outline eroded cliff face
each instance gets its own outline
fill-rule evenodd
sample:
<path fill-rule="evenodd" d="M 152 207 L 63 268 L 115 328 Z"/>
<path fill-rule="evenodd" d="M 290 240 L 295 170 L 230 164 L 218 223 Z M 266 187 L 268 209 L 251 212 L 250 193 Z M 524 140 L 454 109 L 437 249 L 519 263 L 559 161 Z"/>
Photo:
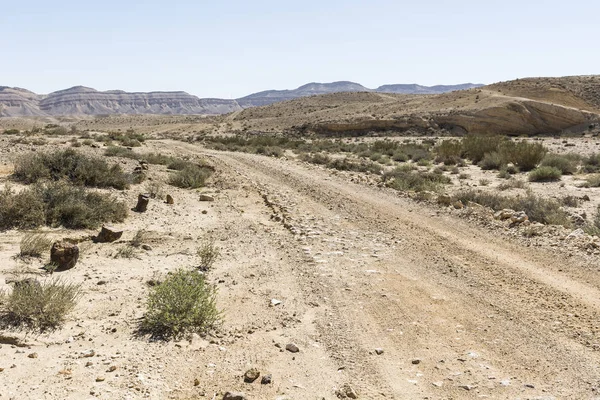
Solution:
<path fill-rule="evenodd" d="M 75 87 L 70 89 L 54 92 L 46 96 L 35 95 L 31 92 L 21 92 L 15 89 L 9 88 L 0 89 L 0 116 L 35 116 L 81 115 L 124 114 L 220 114 L 240 110 L 241 108 L 235 100 L 211 99 L 201 99 L 182 91 L 174 92 L 129 93 L 121 91 L 110 91 L 100 92 L 90 88 L 82 87 Z"/>

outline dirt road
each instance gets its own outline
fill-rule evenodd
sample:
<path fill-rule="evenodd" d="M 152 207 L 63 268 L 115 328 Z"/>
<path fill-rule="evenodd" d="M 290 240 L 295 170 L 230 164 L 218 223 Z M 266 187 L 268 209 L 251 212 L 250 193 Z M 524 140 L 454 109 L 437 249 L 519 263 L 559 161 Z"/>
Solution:
<path fill-rule="evenodd" d="M 38 337 L 10 332 L 0 336 L 0 398 L 79 399 L 83 398 L 220 399 L 226 391 L 244 391 L 248 399 L 335 399 L 353 389 L 360 399 L 564 398 L 575 399 L 596 398 L 600 379 L 600 289 L 599 266 L 575 255 L 520 245 L 457 218 L 408 200 L 390 190 L 352 183 L 331 171 L 293 161 L 238 153 L 223 153 L 176 141 L 149 141 L 145 150 L 190 157 L 209 157 L 218 169 L 204 193 L 214 197 L 215 202 L 201 202 L 196 191 L 166 187 L 176 200 L 173 206 L 155 200 L 145 213 L 132 213 L 120 227 L 125 230 L 123 241 L 105 244 L 90 244 L 76 267 L 60 277 L 81 284 L 83 293 L 77 308 L 62 330 Z M 150 342 L 135 335 L 149 289 L 146 282 L 179 267 L 195 267 L 198 244 L 207 237 L 215 239 L 222 253 L 207 278 L 218 287 L 218 305 L 224 312 L 223 331 L 215 336 L 175 342 Z M 25 267 L 34 270 L 44 261 L 23 266 L 16 258 L 21 231 L 4 232 L 0 241 L 1 274 L 6 280 L 14 270 Z M 114 254 L 142 229 L 151 248 L 125 260 Z M 244 383 L 243 373 L 252 366 L 272 376 L 272 384 Z M 95 232 L 57 230 L 49 230 L 51 237 L 88 236 Z M 156 182 L 170 175 L 164 166 L 152 166 L 148 174 Z M 135 205 L 138 189 L 115 193 L 122 200 Z M 285 349 L 290 342 L 300 347 L 296 354 Z M 128 169 L 136 166 L 132 160 L 122 160 Z M 93 349 L 93 358 L 84 355 Z"/>
<path fill-rule="evenodd" d="M 459 220 L 443 216 L 386 191 L 352 184 L 338 179 L 329 172 L 284 161 L 245 154 L 210 153 L 215 162 L 255 188 L 265 198 L 274 215 L 287 229 L 281 251 L 304 253 L 304 261 L 289 266 L 300 291 L 289 295 L 305 303 L 328 358 L 327 366 L 315 366 L 323 375 L 335 376 L 337 385 L 349 383 L 365 398 L 475 398 L 485 396 L 492 398 L 535 398 L 549 396 L 560 398 L 593 398 L 600 376 L 598 325 L 600 314 L 600 283 L 596 266 L 581 265 L 578 260 L 512 244 Z M 375 349 L 381 348 L 384 354 L 377 355 Z"/>

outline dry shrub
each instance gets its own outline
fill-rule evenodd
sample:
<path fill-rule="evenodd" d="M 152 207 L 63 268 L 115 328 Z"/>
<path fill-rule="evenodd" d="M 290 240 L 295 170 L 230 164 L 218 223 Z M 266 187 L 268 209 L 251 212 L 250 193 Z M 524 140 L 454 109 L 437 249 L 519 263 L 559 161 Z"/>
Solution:
<path fill-rule="evenodd" d="M 147 305 L 147 310 L 143 318 L 140 329 L 140 333 L 150 333 L 153 337 L 163 339 L 178 338 L 186 334 L 196 333 L 203 334 L 215 327 L 221 321 L 221 315 L 216 306 L 216 288 L 205 281 L 204 276 L 199 271 L 179 269 L 169 275 L 161 282 L 150 288 Z"/>
<path fill-rule="evenodd" d="M 561 179 L 562 174 L 561 170 L 555 167 L 547 166 L 541 166 L 529 172 L 528 177 L 529 182 L 548 182 L 557 181 Z"/>
<path fill-rule="evenodd" d="M 171 185 L 182 188 L 189 188 L 193 189 L 203 187 L 206 181 L 212 173 L 211 168 L 190 163 L 186 163 L 188 164 L 182 169 L 178 171 L 170 177 L 169 182 Z"/>
<path fill-rule="evenodd" d="M 220 250 L 215 244 L 214 240 L 207 239 L 203 241 L 197 251 L 200 261 L 199 269 L 203 271 L 208 271 L 212 266 L 220 254 Z"/>
<path fill-rule="evenodd" d="M 29 279 L 16 282 L 10 294 L 2 293 L 0 305 L 0 320 L 3 327 L 19 329 L 39 333 L 55 330 L 63 324 L 68 313 L 72 311 L 80 294 L 80 285 L 63 282 L 59 277 L 43 282 Z"/>
<path fill-rule="evenodd" d="M 19 256 L 23 258 L 30 257 L 41 257 L 43 253 L 50 249 L 51 243 L 52 245 L 52 240 L 48 238 L 46 234 L 40 233 L 26 233 L 22 238 L 20 242 L 20 251 Z"/>

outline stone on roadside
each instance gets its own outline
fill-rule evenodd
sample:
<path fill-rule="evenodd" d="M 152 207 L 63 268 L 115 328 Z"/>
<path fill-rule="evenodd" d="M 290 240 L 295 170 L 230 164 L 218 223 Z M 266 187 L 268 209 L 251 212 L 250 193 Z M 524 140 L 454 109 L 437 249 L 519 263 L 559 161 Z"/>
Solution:
<path fill-rule="evenodd" d="M 248 383 L 252 383 L 260 376 L 260 372 L 259 370 L 255 368 L 250 368 L 252 369 L 247 370 L 244 375 L 244 382 Z"/>
<path fill-rule="evenodd" d="M 123 231 L 107 225 L 103 225 L 100 232 L 94 239 L 94 241 L 100 243 L 104 243 L 113 242 L 121 238 Z"/>
<path fill-rule="evenodd" d="M 35 353 L 32 353 L 28 354 L 28 358 L 33 358 L 31 359 L 38 358 L 38 354 L 34 352 Z"/>
<path fill-rule="evenodd" d="M 296 344 L 292 343 L 288 343 L 286 346 L 286 350 L 290 352 L 295 353 L 299 352 L 299 348 Z"/>
<path fill-rule="evenodd" d="M 167 194 L 166 197 L 166 204 L 172 205 L 174 204 L 174 200 L 172 196 L 169 194 Z"/>
<path fill-rule="evenodd" d="M 214 201 L 214 197 L 208 195 L 202 194 L 200 194 L 199 199 L 201 201 L 205 201 L 210 202 Z"/>
<path fill-rule="evenodd" d="M 248 400 L 244 392 L 226 392 L 223 397 L 223 400 Z"/>
<path fill-rule="evenodd" d="M 50 261 L 57 266 L 57 270 L 66 270 L 70 269 L 74 267 L 78 260 L 79 254 L 79 249 L 77 245 L 64 240 L 56 241 L 53 245 L 52 244 Z"/>

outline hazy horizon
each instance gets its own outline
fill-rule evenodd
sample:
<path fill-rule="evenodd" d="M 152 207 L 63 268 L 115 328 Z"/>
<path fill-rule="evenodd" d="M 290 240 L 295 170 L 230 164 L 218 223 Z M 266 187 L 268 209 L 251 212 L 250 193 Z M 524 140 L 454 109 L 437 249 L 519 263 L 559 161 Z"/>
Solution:
<path fill-rule="evenodd" d="M 269 89 L 293 89 L 310 82 L 352 81 L 373 89 L 383 84 L 414 83 L 427 86 L 472 83 L 486 84 L 518 78 L 544 76 L 593 75 L 600 62 L 600 53 L 593 51 L 600 30 L 590 16 L 600 12 L 600 4 L 586 1 L 547 1 L 536 4 L 507 0 L 500 4 L 485 4 L 471 0 L 460 0 L 450 3 L 434 0 L 402 5 L 390 0 L 317 2 L 313 0 L 290 4 L 266 0 L 249 3 L 238 1 L 206 5 L 191 1 L 128 3 L 111 0 L 95 4 L 67 1 L 45 2 L 35 0 L 27 3 L 3 5 L 3 22 L 0 33 L 5 40 L 0 75 L 0 85 L 24 88 L 42 94 L 80 85 L 100 90 L 123 90 L 131 92 L 166 91 L 184 91 L 202 98 L 236 98 Z"/>

